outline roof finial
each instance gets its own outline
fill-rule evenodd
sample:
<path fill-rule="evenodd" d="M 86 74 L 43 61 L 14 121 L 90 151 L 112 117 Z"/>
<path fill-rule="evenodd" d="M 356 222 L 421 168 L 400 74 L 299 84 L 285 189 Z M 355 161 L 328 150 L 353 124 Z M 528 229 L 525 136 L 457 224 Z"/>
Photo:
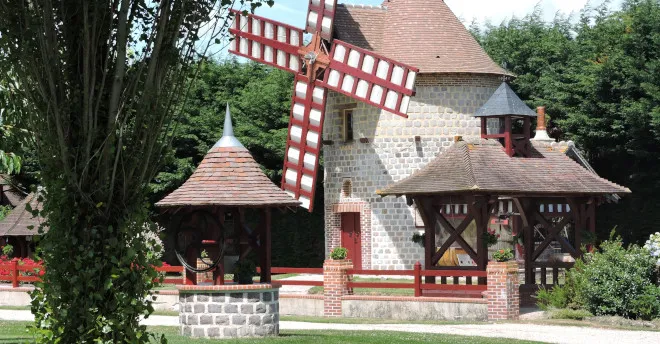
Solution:
<path fill-rule="evenodd" d="M 226 112 L 223 130 L 223 135 L 221 139 L 213 146 L 213 148 L 222 147 L 232 147 L 245 148 L 238 140 L 234 135 L 233 128 L 230 111 L 229 105 L 227 102 Z"/>

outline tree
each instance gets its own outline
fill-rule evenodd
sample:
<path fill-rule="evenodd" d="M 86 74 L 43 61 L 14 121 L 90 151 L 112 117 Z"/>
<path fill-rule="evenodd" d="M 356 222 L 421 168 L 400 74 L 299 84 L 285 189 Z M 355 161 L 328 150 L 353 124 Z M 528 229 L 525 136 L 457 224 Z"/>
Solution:
<path fill-rule="evenodd" d="M 41 181 L 45 189 L 42 214 L 50 228 L 40 244 L 46 269 L 43 282 L 33 295 L 33 311 L 36 317 L 35 330 L 39 342 L 84 343 L 147 342 L 146 328 L 138 323 L 140 317 L 152 313 L 149 291 L 157 275 L 152 267 L 156 257 L 141 236 L 147 216 L 144 203 L 148 184 L 159 169 L 161 158 L 172 137 L 173 120 L 185 105 L 188 87 L 210 45 L 223 40 L 231 17 L 228 10 L 235 3 L 253 10 L 264 2 L 272 6 L 273 0 L 192 0 L 188 1 L 106 0 L 36 0 L 30 1 L 0 0 L 0 71 L 10 71 L 17 91 L 25 103 L 25 124 L 34 134 L 34 146 L 41 173 Z"/>
<path fill-rule="evenodd" d="M 596 8 L 587 7 L 581 12 L 577 22 L 559 16 L 551 23 L 542 22 L 539 8 L 523 19 L 514 19 L 499 26 L 475 33 L 488 53 L 498 62 L 506 62 L 507 67 L 517 76 L 511 85 L 530 106 L 546 105 L 553 122 L 563 134 L 562 139 L 574 140 L 585 153 L 596 170 L 604 177 L 631 188 L 633 195 L 624 198 L 621 204 L 599 207 L 599 231 L 604 237 L 615 225 L 622 229 L 623 238 L 629 242 L 641 242 L 657 229 L 660 182 L 660 152 L 657 148 L 660 142 L 660 2 L 656 0 L 627 0 L 620 11 L 611 11 L 607 2 Z"/>

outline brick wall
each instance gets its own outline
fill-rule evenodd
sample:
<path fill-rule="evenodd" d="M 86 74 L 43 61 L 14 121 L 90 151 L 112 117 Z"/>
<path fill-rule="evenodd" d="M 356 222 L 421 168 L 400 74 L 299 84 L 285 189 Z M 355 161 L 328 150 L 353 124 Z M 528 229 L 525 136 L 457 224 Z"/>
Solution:
<path fill-rule="evenodd" d="M 487 271 L 488 275 L 487 280 L 488 285 L 486 293 L 488 300 L 488 320 L 515 320 L 519 318 L 520 302 L 519 291 L 520 287 L 518 271 L 518 263 L 514 261 L 501 263 L 492 261 L 488 263 Z"/>
<path fill-rule="evenodd" d="M 374 192 L 408 176 L 431 161 L 447 147 L 452 144 L 454 136 L 479 136 L 481 123 L 472 116 L 489 98 L 502 81 L 496 76 L 463 74 L 447 75 L 419 75 L 416 89 L 418 94 L 412 99 L 407 119 L 380 110 L 334 92 L 330 92 L 326 109 L 324 140 L 332 140 L 333 144 L 324 146 L 326 221 L 326 257 L 331 249 L 340 245 L 340 217 L 333 211 L 337 205 L 347 203 L 363 203 L 361 211 L 363 257 L 362 261 L 364 269 L 412 269 L 415 262 L 424 260 L 423 248 L 411 242 L 410 238 L 416 230 L 414 210 L 406 205 L 405 199 L 390 197 L 382 198 Z M 353 107 L 353 128 L 355 140 L 344 144 L 342 134 L 342 109 Z M 353 194 L 347 197 L 342 196 L 342 187 L 346 178 L 351 180 Z M 361 138 L 369 139 L 367 143 L 360 142 Z"/>
<path fill-rule="evenodd" d="M 342 296 L 351 294 L 351 291 L 348 287 L 349 277 L 346 270 L 352 269 L 353 266 L 351 260 L 326 260 L 324 264 L 324 315 L 327 317 L 342 317 Z"/>

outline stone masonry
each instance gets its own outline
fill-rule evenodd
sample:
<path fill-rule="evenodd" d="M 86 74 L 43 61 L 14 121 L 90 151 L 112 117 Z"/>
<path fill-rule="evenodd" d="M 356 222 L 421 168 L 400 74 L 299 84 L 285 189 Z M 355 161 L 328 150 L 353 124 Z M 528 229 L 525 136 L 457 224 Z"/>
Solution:
<path fill-rule="evenodd" d="M 244 290 L 179 290 L 181 335 L 199 338 L 232 338 L 277 336 L 279 332 L 279 290 L 268 285 L 261 289 L 255 288 Z M 252 286 L 230 286 L 234 287 L 254 287 Z"/>
<path fill-rule="evenodd" d="M 412 269 L 415 262 L 424 260 L 423 248 L 411 241 L 412 234 L 421 229 L 415 227 L 415 209 L 406 205 L 405 198 L 381 197 L 375 194 L 377 190 L 408 176 L 432 160 L 453 142 L 454 136 L 475 137 L 480 136 L 480 123 L 472 116 L 489 98 L 501 83 L 501 77 L 493 75 L 459 74 L 420 74 L 416 86 L 416 96 L 412 99 L 407 119 L 380 110 L 334 92 L 330 92 L 327 103 L 324 133 L 325 198 L 326 256 L 334 248 L 341 245 L 340 212 L 346 212 L 346 205 L 356 205 L 356 209 L 350 211 L 361 213 L 362 269 Z M 350 142 L 343 142 L 343 111 L 352 108 L 354 140 Z M 350 195 L 342 194 L 342 186 L 350 180 L 352 191 Z"/>
<path fill-rule="evenodd" d="M 520 312 L 520 297 L 519 292 L 520 286 L 518 270 L 518 263 L 514 261 L 506 262 L 498 262 L 490 261 L 487 267 L 487 276 L 488 284 L 486 293 L 488 301 L 488 320 L 518 320 Z"/>

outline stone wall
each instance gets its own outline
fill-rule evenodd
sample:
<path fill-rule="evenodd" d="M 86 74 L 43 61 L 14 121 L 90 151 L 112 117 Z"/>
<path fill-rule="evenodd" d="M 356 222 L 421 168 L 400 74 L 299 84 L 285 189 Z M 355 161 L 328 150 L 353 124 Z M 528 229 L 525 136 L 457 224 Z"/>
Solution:
<path fill-rule="evenodd" d="M 326 256 L 335 247 L 341 245 L 337 205 L 354 203 L 363 205 L 361 209 L 362 269 L 412 269 L 415 262 L 424 260 L 423 248 L 409 241 L 416 229 L 414 209 L 407 206 L 404 199 L 391 197 L 382 198 L 374 192 L 408 176 L 431 161 L 445 148 L 452 144 L 455 135 L 478 136 L 480 132 L 480 122 L 472 116 L 489 98 L 502 81 L 496 76 L 470 75 L 420 75 L 416 85 L 417 95 L 412 99 L 407 119 L 377 109 L 337 93 L 330 92 L 326 109 L 324 140 L 334 142 L 323 147 L 325 170 Z M 343 111 L 348 108 L 353 108 L 353 122 L 354 142 L 345 143 L 342 136 Z M 352 185 L 352 194 L 342 195 L 342 184 L 349 179 Z"/>
<path fill-rule="evenodd" d="M 225 291 L 211 290 L 179 290 L 180 318 L 181 334 L 190 337 L 225 338 L 275 336 L 279 334 L 279 290 L 271 287 L 266 289 L 240 290 L 229 290 Z"/>

